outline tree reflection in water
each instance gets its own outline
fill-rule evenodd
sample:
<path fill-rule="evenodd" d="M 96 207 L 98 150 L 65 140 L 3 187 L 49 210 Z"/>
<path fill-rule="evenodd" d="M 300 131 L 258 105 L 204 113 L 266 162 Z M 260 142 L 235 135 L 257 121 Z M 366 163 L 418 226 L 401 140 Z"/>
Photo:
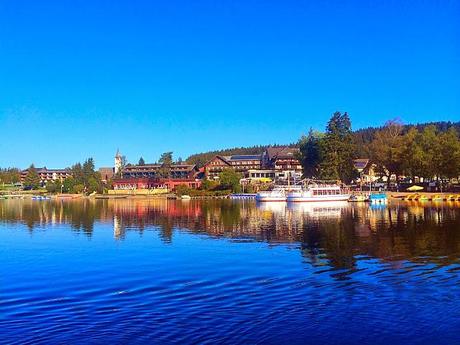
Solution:
<path fill-rule="evenodd" d="M 297 243 L 305 260 L 313 265 L 329 265 L 337 269 L 355 270 L 357 257 L 366 256 L 387 260 L 397 265 L 399 260 L 430 261 L 440 265 L 446 265 L 458 260 L 460 252 L 460 203 L 418 204 L 395 203 L 385 207 L 374 207 L 363 204 L 293 204 L 277 203 L 257 204 L 251 201 L 213 200 L 196 201 L 146 200 L 100 200 L 82 199 L 58 201 L 0 200 L 0 223 L 23 223 L 29 231 L 39 228 L 47 230 L 50 224 L 67 224 L 74 231 L 82 232 L 90 238 L 97 229 L 97 223 L 112 224 L 114 239 L 123 240 L 129 231 L 142 234 L 146 230 L 157 232 L 164 243 L 172 243 L 174 231 L 183 231 L 204 234 L 213 237 L 223 237 L 233 240 L 264 241 L 272 244 L 283 243 Z"/>

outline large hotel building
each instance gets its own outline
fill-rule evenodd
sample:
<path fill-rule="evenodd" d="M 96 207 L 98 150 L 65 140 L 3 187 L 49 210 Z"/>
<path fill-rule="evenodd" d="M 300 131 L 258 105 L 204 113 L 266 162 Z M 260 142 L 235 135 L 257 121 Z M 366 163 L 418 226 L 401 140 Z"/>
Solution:
<path fill-rule="evenodd" d="M 120 164 L 121 158 L 118 152 L 115 158 L 115 164 L 114 175 L 112 181 L 115 190 L 166 188 L 173 190 L 179 185 L 185 185 L 191 188 L 200 188 L 202 179 L 216 180 L 219 178 L 219 174 L 226 169 L 232 169 L 242 174 L 244 178 L 255 181 L 263 179 L 278 180 L 286 179 L 289 177 L 300 178 L 302 174 L 302 168 L 298 158 L 299 148 L 287 147 L 270 147 L 261 154 L 249 155 L 233 155 L 229 156 L 217 155 L 207 162 L 202 168 L 198 169 L 196 165 L 186 164 L 171 164 L 169 171 L 169 177 L 165 178 L 161 176 L 162 165 L 158 164 L 132 165 L 128 165 L 122 168 Z M 109 175 L 110 171 L 103 175 L 105 167 L 100 170 L 103 177 Z"/>

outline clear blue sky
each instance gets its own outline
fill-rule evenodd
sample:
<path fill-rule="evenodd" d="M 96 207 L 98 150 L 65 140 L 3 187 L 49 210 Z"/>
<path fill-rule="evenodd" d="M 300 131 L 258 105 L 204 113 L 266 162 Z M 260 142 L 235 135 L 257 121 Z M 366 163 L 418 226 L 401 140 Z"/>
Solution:
<path fill-rule="evenodd" d="M 388 119 L 398 117 L 407 123 L 441 120 L 460 120 L 460 41 L 460 1 L 342 1 L 269 1 L 265 0 L 219 1 L 32 1 L 0 0 L 0 166 L 27 167 L 30 163 L 51 168 L 64 167 L 93 156 L 97 166 L 112 165 L 117 147 L 133 163 L 142 155 L 146 161 L 155 161 L 163 151 L 173 151 L 176 157 L 186 158 L 189 154 L 213 149 L 260 144 L 295 142 L 310 126 L 321 130 L 334 110 L 348 111 L 356 128 L 381 124 Z"/>

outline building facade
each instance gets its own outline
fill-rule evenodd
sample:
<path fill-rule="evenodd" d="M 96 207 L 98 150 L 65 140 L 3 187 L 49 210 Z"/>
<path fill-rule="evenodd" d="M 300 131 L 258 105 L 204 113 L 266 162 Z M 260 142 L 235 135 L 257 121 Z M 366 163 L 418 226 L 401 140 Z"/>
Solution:
<path fill-rule="evenodd" d="M 114 177 L 112 181 L 114 190 L 126 190 L 147 189 L 166 188 L 169 190 L 175 190 L 176 187 L 180 185 L 185 185 L 190 188 L 199 188 L 201 185 L 201 181 L 199 178 L 199 171 L 195 165 L 183 164 L 172 164 L 167 170 L 160 164 L 147 164 L 143 165 L 126 165 L 120 172 L 121 177 Z M 166 173 L 168 177 L 161 176 Z"/>
<path fill-rule="evenodd" d="M 177 186 L 182 185 L 195 189 L 201 187 L 201 180 L 192 178 L 180 178 L 182 179 L 173 178 L 132 177 L 131 178 L 114 178 L 112 183 L 114 190 L 126 190 L 149 189 L 158 189 L 156 188 L 167 189 L 173 192 Z"/>
<path fill-rule="evenodd" d="M 217 155 L 214 157 L 204 165 L 204 173 L 207 179 L 217 179 L 220 173 L 224 170 L 230 168 L 237 172 L 242 173 L 244 177 L 249 170 L 260 169 L 262 162 L 262 155 L 241 155 L 225 156 Z"/>
<path fill-rule="evenodd" d="M 36 170 L 42 184 L 47 182 L 48 181 L 54 181 L 59 180 L 61 181 L 67 178 L 72 176 L 70 169 L 48 169 L 45 167 L 41 168 L 36 168 Z M 21 171 L 21 182 L 25 182 L 24 181 L 28 173 L 28 169 L 26 169 Z"/>
<path fill-rule="evenodd" d="M 123 178 L 160 178 L 162 171 L 162 164 L 146 164 L 144 165 L 128 165 L 123 169 L 121 174 Z M 169 177 L 173 179 L 189 179 L 194 178 L 198 174 L 198 170 L 196 165 L 184 164 L 172 164 L 169 169 Z"/>
<path fill-rule="evenodd" d="M 269 147 L 261 155 L 241 155 L 225 156 L 217 155 L 204 165 L 204 172 L 207 179 L 217 179 L 219 175 L 224 169 L 231 168 L 240 173 L 246 178 L 255 179 L 275 179 L 300 178 L 302 174 L 302 167 L 298 159 L 299 149 L 290 147 Z"/>
<path fill-rule="evenodd" d="M 378 176 L 376 176 L 375 170 L 376 166 L 368 159 L 355 159 L 353 162 L 355 169 L 358 171 L 359 175 L 359 182 L 364 183 L 371 183 L 375 182 L 378 178 Z"/>
<path fill-rule="evenodd" d="M 293 147 L 270 147 L 264 152 L 263 159 L 263 166 L 277 171 L 286 171 L 297 173 L 297 174 L 302 173 L 302 167 L 300 162 L 298 158 L 300 152 L 299 148 Z"/>

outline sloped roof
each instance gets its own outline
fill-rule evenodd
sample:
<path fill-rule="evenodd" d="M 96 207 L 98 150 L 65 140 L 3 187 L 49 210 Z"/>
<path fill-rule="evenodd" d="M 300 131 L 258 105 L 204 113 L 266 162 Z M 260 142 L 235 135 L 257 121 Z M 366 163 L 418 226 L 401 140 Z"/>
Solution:
<path fill-rule="evenodd" d="M 254 160 L 261 159 L 261 155 L 260 154 L 258 155 L 234 155 L 230 156 L 229 160 Z"/>
<path fill-rule="evenodd" d="M 269 161 L 270 160 L 278 158 L 296 158 L 296 155 L 299 151 L 299 149 L 295 147 L 270 147 L 266 150 Z"/>
<path fill-rule="evenodd" d="M 358 170 L 364 170 L 367 166 L 369 162 L 369 159 L 356 159 L 353 161 L 354 167 Z"/>
<path fill-rule="evenodd" d="M 157 163 L 152 163 L 154 164 L 134 165 L 129 165 L 124 168 L 125 171 L 141 169 L 143 170 L 148 169 L 157 169 L 161 168 L 162 165 Z M 172 164 L 171 166 L 171 170 L 178 169 L 184 169 L 191 170 L 195 169 L 196 165 L 190 164 Z"/>
<path fill-rule="evenodd" d="M 216 158 L 220 160 L 226 164 L 230 166 L 231 165 L 229 161 L 229 157 L 231 156 L 225 156 L 217 155 L 215 156 L 203 165 L 206 166 L 212 161 L 216 159 Z"/>

